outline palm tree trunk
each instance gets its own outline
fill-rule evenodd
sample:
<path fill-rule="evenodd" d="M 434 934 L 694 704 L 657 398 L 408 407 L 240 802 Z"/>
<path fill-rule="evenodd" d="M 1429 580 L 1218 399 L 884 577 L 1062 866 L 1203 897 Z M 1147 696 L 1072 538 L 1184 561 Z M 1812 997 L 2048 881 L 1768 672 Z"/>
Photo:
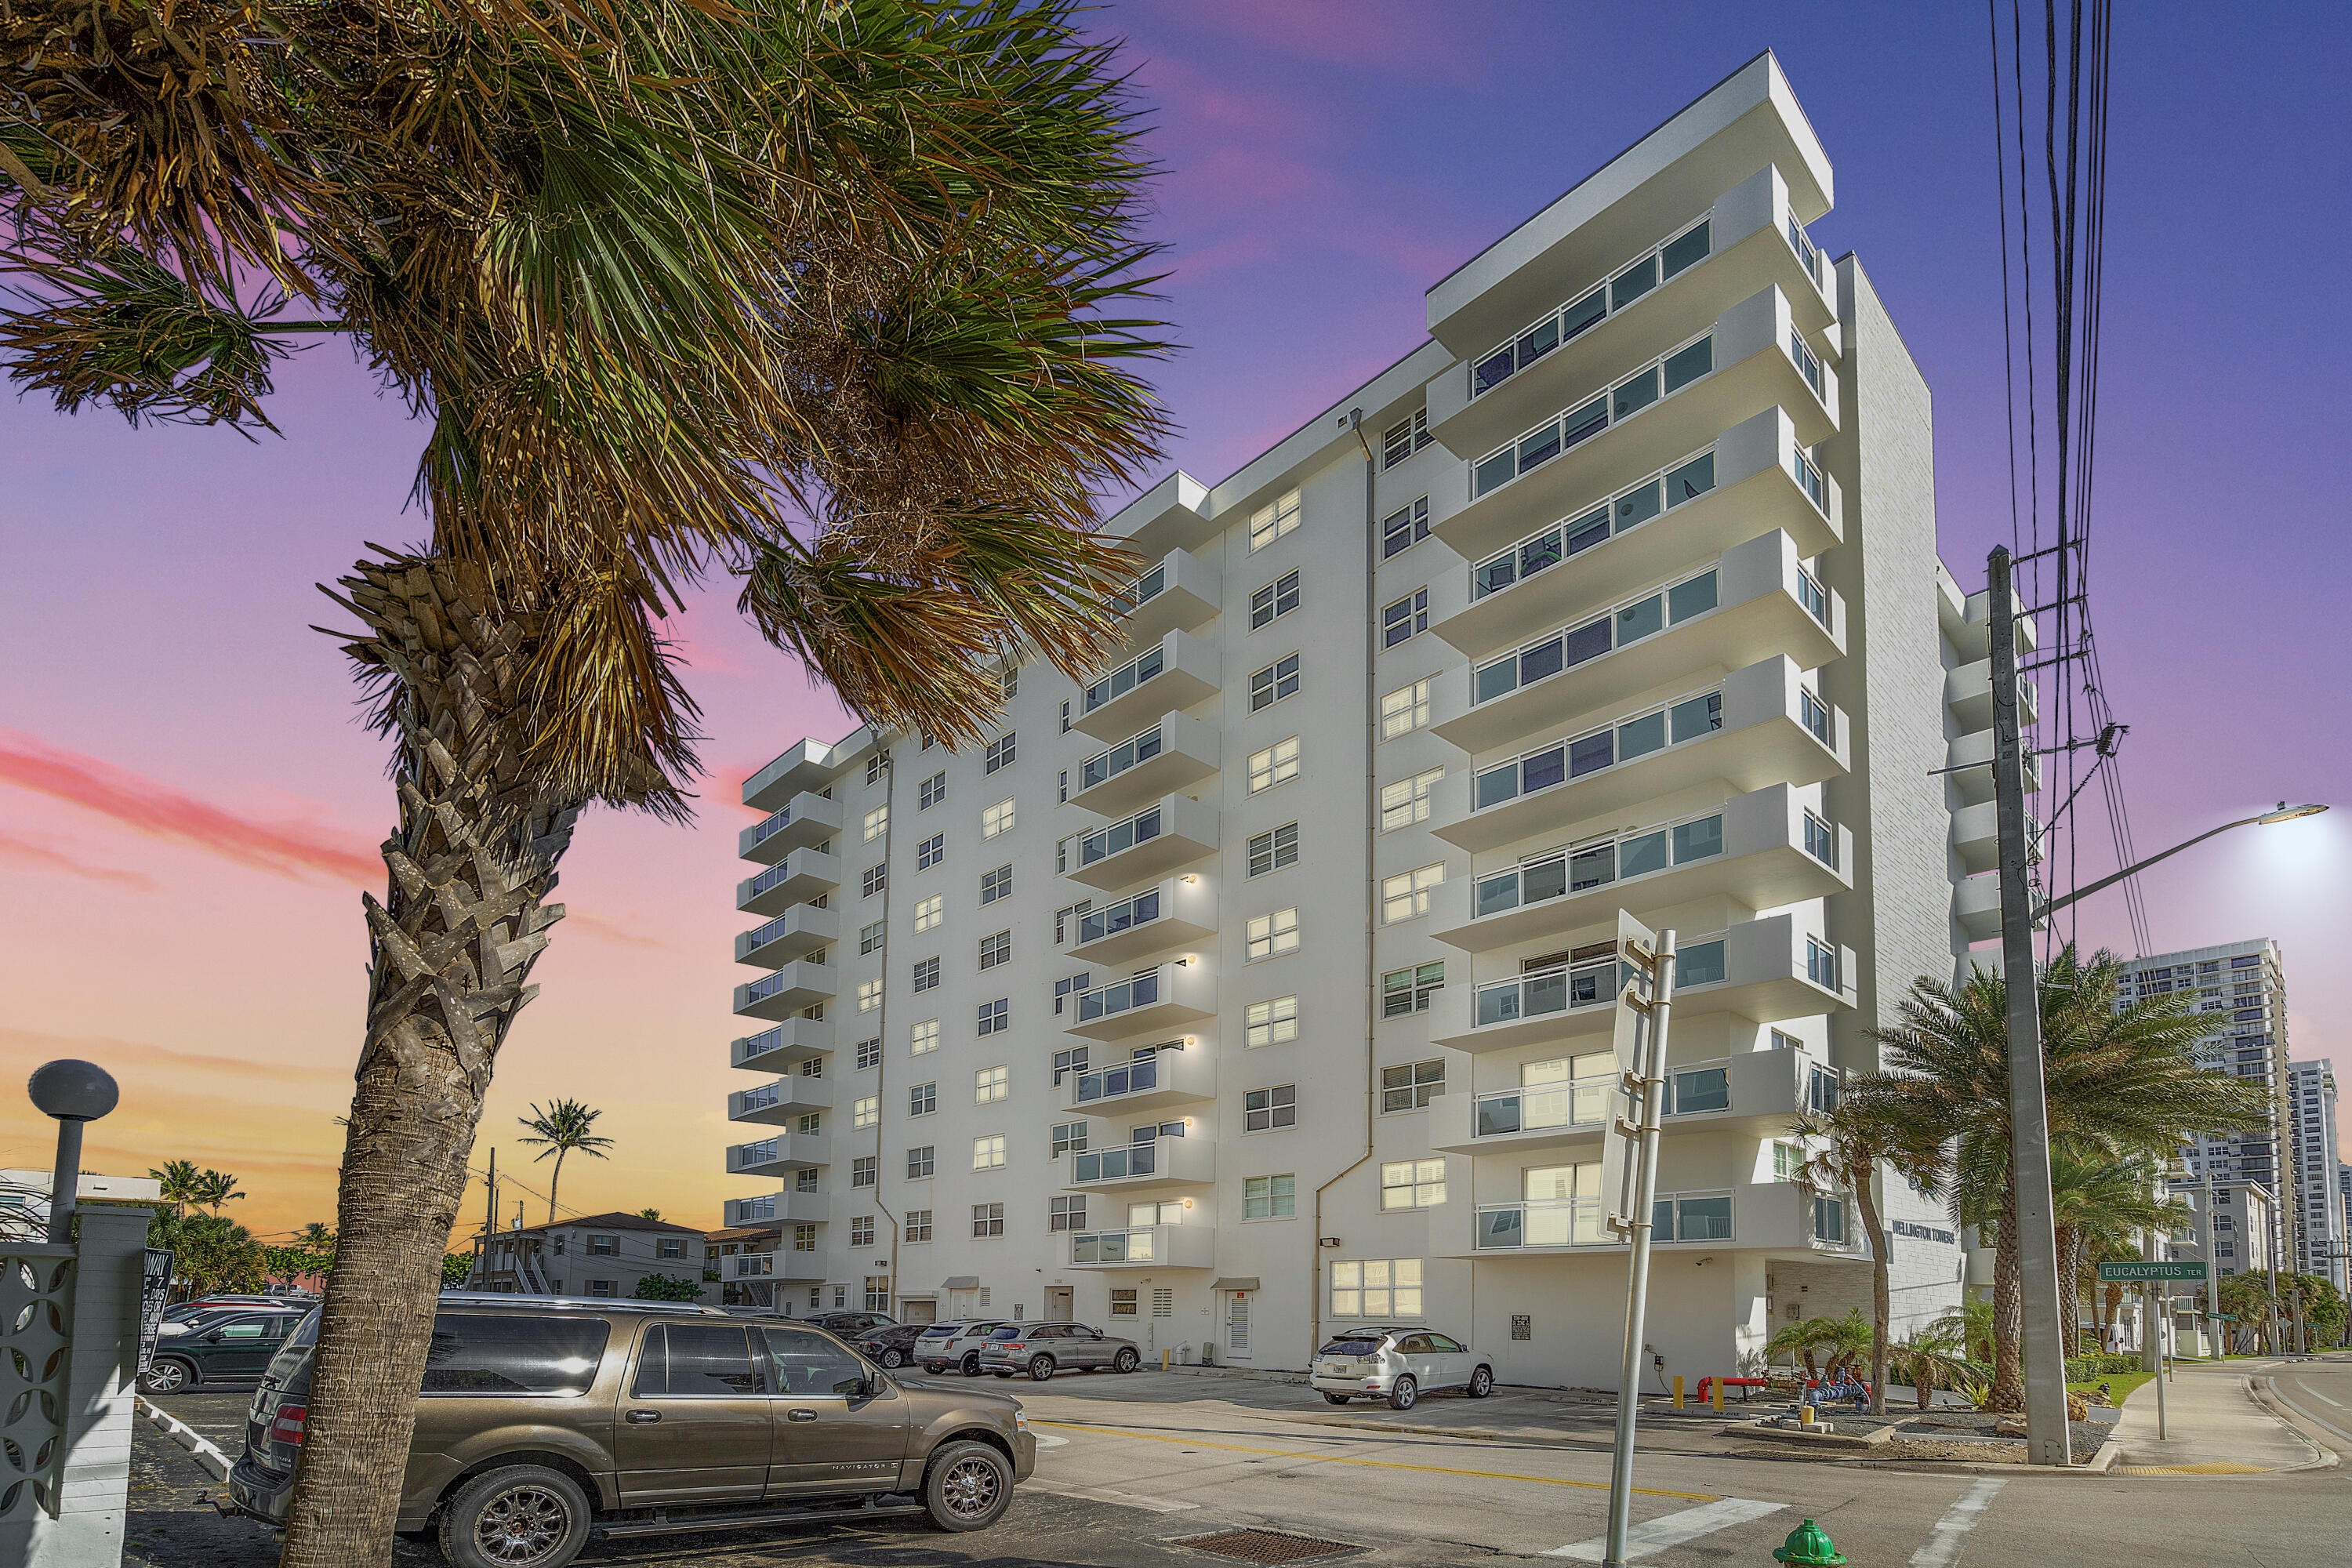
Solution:
<path fill-rule="evenodd" d="M 2017 1206 L 2013 1162 L 2002 1197 L 1996 1247 L 1994 1295 L 1994 1382 L 1986 1407 L 1995 1412 L 2012 1413 L 2023 1410 L 2021 1353 L 2022 1310 L 2017 1236 Z"/>
<path fill-rule="evenodd" d="M 1873 1254 L 1873 1321 L 1870 1415 L 1885 1415 L 1885 1392 L 1889 1368 L 1891 1300 L 1887 1241 L 1872 1188 L 1873 1170 L 1865 1163 L 1852 1173 L 1852 1184 Z"/>
<path fill-rule="evenodd" d="M 336 1258 L 324 1302 L 301 1466 L 290 1506 L 281 1568 L 387 1566 L 445 1251 L 467 1181 L 467 1167 L 496 1053 L 515 1014 L 537 992 L 523 981 L 562 908 L 545 903 L 580 805 L 551 799 L 530 781 L 518 715 L 527 627 L 491 612 L 488 595 L 462 583 L 442 562 L 365 563 L 345 584 L 373 635 L 351 649 L 398 680 L 400 828 L 382 847 L 391 879 L 386 903 L 362 895 L 373 945 L 367 1025 L 341 1166 Z"/>
<path fill-rule="evenodd" d="M 556 1159 L 551 1176 L 549 1201 L 548 1224 L 551 1226 L 556 1222 L 556 1197 L 560 1184 L 561 1167 L 567 1151 L 559 1145 L 556 1150 Z"/>

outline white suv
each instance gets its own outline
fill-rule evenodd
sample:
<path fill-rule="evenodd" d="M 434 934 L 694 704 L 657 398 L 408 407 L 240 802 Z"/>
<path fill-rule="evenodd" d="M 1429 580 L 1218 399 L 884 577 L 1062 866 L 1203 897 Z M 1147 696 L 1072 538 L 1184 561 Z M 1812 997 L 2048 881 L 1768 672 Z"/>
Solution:
<path fill-rule="evenodd" d="M 980 1375 L 980 1349 L 994 1330 L 1010 1322 L 1003 1320 L 977 1320 L 933 1326 L 918 1338 L 910 1357 L 930 1373 L 940 1373 L 952 1367 L 970 1376 Z"/>
<path fill-rule="evenodd" d="M 1340 1331 L 1316 1354 L 1308 1382 L 1332 1405 L 1344 1405 L 1356 1395 L 1384 1399 L 1396 1410 L 1411 1409 L 1424 1393 L 1457 1388 L 1472 1398 L 1484 1398 L 1493 1392 L 1494 1379 L 1490 1360 L 1448 1336 L 1417 1327 L 1377 1327 Z"/>

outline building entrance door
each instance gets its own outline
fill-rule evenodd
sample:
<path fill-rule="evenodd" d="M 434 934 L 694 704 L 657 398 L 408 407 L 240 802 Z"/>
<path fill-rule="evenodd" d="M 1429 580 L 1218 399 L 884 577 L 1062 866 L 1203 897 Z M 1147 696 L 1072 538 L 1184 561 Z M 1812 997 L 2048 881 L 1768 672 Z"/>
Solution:
<path fill-rule="evenodd" d="M 1044 1321 L 1050 1322 L 1070 1321 L 1075 1320 L 1074 1289 L 1068 1287 L 1047 1287 L 1045 1293 Z"/>
<path fill-rule="evenodd" d="M 1245 1291 L 1228 1292 L 1224 1320 L 1224 1349 L 1229 1355 L 1238 1359 L 1247 1359 L 1250 1352 L 1250 1294 Z"/>

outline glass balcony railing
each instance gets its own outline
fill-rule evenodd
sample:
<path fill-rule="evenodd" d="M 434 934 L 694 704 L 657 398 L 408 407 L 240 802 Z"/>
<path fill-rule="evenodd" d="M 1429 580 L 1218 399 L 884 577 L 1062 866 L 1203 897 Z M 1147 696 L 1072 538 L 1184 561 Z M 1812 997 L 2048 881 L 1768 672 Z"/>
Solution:
<path fill-rule="evenodd" d="M 747 1199 L 730 1200 L 730 1224 L 743 1225 L 775 1218 L 777 1199 L 776 1194 L 771 1194 Z"/>
<path fill-rule="evenodd" d="M 1164 654 L 1160 647 L 1153 647 L 1087 687 L 1083 695 L 1082 714 L 1089 714 L 1160 674 L 1164 667 Z"/>
<path fill-rule="evenodd" d="M 1579 849 L 1549 855 L 1475 880 L 1473 918 L 1485 918 L 1724 854 L 1723 815 L 1718 812 Z"/>
<path fill-rule="evenodd" d="M 1619 1079 L 1612 1075 L 1598 1075 L 1578 1079 L 1535 1085 L 1478 1095 L 1474 1101 L 1474 1138 L 1605 1124 L 1622 1104 Z"/>
<path fill-rule="evenodd" d="M 1079 945 L 1094 942 L 1157 920 L 1160 912 L 1160 893 L 1155 889 L 1110 906 L 1080 916 L 1078 940 Z"/>
<path fill-rule="evenodd" d="M 780 1084 L 771 1083 L 743 1091 L 740 1102 L 740 1110 L 745 1113 L 774 1106 L 782 1102 L 784 1097 Z"/>
<path fill-rule="evenodd" d="M 1078 1075 L 1076 1101 L 1081 1105 L 1096 1100 L 1112 1098 L 1157 1088 L 1161 1080 L 1157 1055 L 1097 1071 Z"/>
<path fill-rule="evenodd" d="M 1074 1180 L 1080 1183 L 1155 1174 L 1159 1168 L 1157 1141 L 1076 1154 L 1074 1158 Z"/>
<path fill-rule="evenodd" d="M 1130 615 L 1141 605 L 1156 596 L 1166 588 L 1167 570 L 1164 563 L 1144 573 L 1125 588 L 1112 595 L 1108 603 L 1112 614 L 1119 616 Z"/>
<path fill-rule="evenodd" d="M 1083 1023 L 1094 1021 L 1139 1007 L 1153 1005 L 1159 1000 L 1160 977 L 1158 969 L 1145 971 L 1119 982 L 1080 993 L 1076 998 L 1078 1022 Z"/>
<path fill-rule="evenodd" d="M 1487 809 L 1713 733 L 1722 728 L 1722 693 L 1718 688 L 1642 713 L 1622 721 L 1541 747 L 1478 771 L 1474 776 L 1474 811 Z"/>
<path fill-rule="evenodd" d="M 1541 423 L 1475 462 L 1471 467 L 1470 497 L 1475 501 L 1697 381 L 1714 370 L 1711 331 L 1664 354 L 1623 379 Z"/>
<path fill-rule="evenodd" d="M 796 978 L 789 968 L 772 973 L 746 985 L 744 999 L 746 1005 L 759 1002 L 788 989 Z M 814 962 L 813 958 L 803 962 Z"/>
<path fill-rule="evenodd" d="M 1119 822 L 1082 837 L 1079 846 L 1079 866 L 1088 866 L 1160 836 L 1163 829 L 1161 807 L 1155 805 Z"/>
<path fill-rule="evenodd" d="M 1086 761 L 1083 765 L 1081 789 L 1094 787 L 1160 754 L 1165 747 L 1161 726 L 1155 726 Z"/>
<path fill-rule="evenodd" d="M 732 1274 L 738 1279 L 769 1277 L 773 1274 L 773 1255 L 766 1253 L 753 1254 L 736 1254 L 730 1260 L 733 1266 Z"/>
<path fill-rule="evenodd" d="M 1475 1246 L 1477 1250 L 1505 1250 L 1528 1247 L 1607 1245 L 1617 1239 L 1605 1226 L 1601 1199 L 1530 1200 L 1518 1203 L 1482 1205 L 1477 1209 Z"/>
<path fill-rule="evenodd" d="M 753 1036 L 737 1039 L 734 1043 L 734 1059 L 738 1063 L 751 1059 L 770 1050 L 780 1047 L 784 1042 L 784 1026 L 779 1026 Z"/>
<path fill-rule="evenodd" d="M 740 1167 L 747 1167 L 773 1162 L 778 1156 L 780 1145 L 778 1140 L 772 1138 L 737 1146 L 735 1164 Z"/>
<path fill-rule="evenodd" d="M 743 946 L 746 952 L 754 951 L 785 935 L 794 917 L 791 912 L 771 920 L 745 935 Z"/>
<path fill-rule="evenodd" d="M 1717 570 L 1712 568 L 1570 626 L 1554 630 L 1474 669 L 1474 705 L 1486 703 L 1650 637 L 1716 608 L 1719 599 Z"/>
<path fill-rule="evenodd" d="M 789 825 L 793 818 L 792 805 L 788 805 L 771 815 L 753 827 L 751 842 L 754 847 Z"/>
<path fill-rule="evenodd" d="M 1623 310 L 1710 254 L 1710 221 L 1704 218 L 1651 247 L 1512 337 L 1473 362 L 1470 395 L 1476 398 L 1614 313 Z"/>
<path fill-rule="evenodd" d="M 778 863 L 758 874 L 751 879 L 749 892 L 755 897 L 781 884 L 791 873 L 791 863 L 789 859 Z"/>
<path fill-rule="evenodd" d="M 1633 979 L 1637 972 L 1612 958 L 1578 964 L 1563 964 L 1475 987 L 1474 997 L 1474 1026 L 1485 1026 L 1612 1005 L 1622 982 Z M 1726 978 L 1725 943 L 1720 937 L 1677 946 L 1675 984 L 1677 990 L 1719 983 Z"/>
<path fill-rule="evenodd" d="M 1071 1240 L 1071 1260 L 1074 1264 L 1155 1261 L 1156 1228 L 1142 1226 L 1108 1231 L 1075 1233 Z"/>
<path fill-rule="evenodd" d="M 1532 534 L 1472 566 L 1472 602 L 1509 587 L 1715 489 L 1716 481 L 1715 450 L 1711 447 L 1657 472 L 1583 512 Z"/>
<path fill-rule="evenodd" d="M 1734 1237 L 1732 1193 L 1720 1191 L 1658 1194 L 1654 1202 L 1652 1240 L 1658 1242 L 1728 1241 Z"/>

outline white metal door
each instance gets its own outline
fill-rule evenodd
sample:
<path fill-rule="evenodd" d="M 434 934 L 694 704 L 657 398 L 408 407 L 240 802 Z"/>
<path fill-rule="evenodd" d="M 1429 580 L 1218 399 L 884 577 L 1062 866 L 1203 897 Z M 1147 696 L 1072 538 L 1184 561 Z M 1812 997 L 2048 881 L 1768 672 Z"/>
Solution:
<path fill-rule="evenodd" d="M 1248 1292 L 1234 1291 L 1229 1293 L 1225 1319 L 1225 1347 L 1229 1353 L 1238 1356 L 1247 1356 L 1250 1349 L 1250 1304 Z"/>

